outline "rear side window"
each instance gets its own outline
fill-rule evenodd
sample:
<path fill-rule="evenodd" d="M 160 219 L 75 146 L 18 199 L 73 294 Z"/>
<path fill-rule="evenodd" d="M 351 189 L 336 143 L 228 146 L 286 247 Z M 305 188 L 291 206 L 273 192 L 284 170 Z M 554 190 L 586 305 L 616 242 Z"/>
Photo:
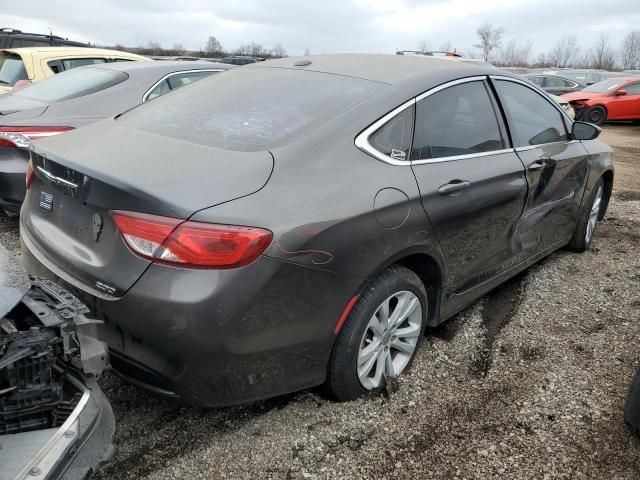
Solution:
<path fill-rule="evenodd" d="M 528 77 L 529 80 L 533 83 L 541 87 L 544 87 L 545 79 L 545 77 L 541 76 L 536 76 L 534 77 Z"/>
<path fill-rule="evenodd" d="M 573 82 L 557 77 L 547 77 L 546 85 L 547 87 L 556 88 L 571 88 L 577 85 Z"/>
<path fill-rule="evenodd" d="M 412 137 L 414 118 L 414 110 L 413 106 L 406 109 L 383 125 L 370 136 L 368 141 L 374 148 L 383 154 L 397 160 L 408 160 Z"/>
<path fill-rule="evenodd" d="M 29 80 L 22 60 L 20 56 L 14 54 L 4 55 L 0 55 L 0 85 L 5 85 L 14 86 L 17 81 L 24 80 Z"/>
<path fill-rule="evenodd" d="M 148 93 L 144 99 L 144 101 L 152 100 L 153 99 L 171 91 L 170 86 L 166 78 L 159 83 Z"/>
<path fill-rule="evenodd" d="M 496 84 L 496 88 L 507 114 L 515 146 L 524 146 L 537 145 L 567 140 L 567 133 L 562 114 L 550 102 L 532 89 L 514 82 L 498 80 Z"/>
<path fill-rule="evenodd" d="M 415 134 L 412 152 L 412 160 L 433 159 L 454 156 L 475 154 L 503 149 L 505 145 L 503 140 L 495 110 L 483 81 L 473 81 L 450 87 L 435 93 L 419 101 L 416 106 Z"/>
<path fill-rule="evenodd" d="M 134 128 L 200 144 L 234 150 L 264 150 L 283 144 L 306 133 L 315 127 L 345 112 L 382 88 L 383 84 L 363 79 L 299 70 L 279 68 L 233 69 L 197 82 L 192 86 L 161 97 L 154 101 L 146 103 L 120 116 L 118 120 Z"/>
<path fill-rule="evenodd" d="M 16 95 L 37 100 L 47 103 L 53 103 L 83 96 L 97 92 L 113 86 L 127 80 L 128 76 L 126 73 L 98 68 L 88 68 L 84 69 L 76 69 L 53 76 L 29 86 L 14 93 Z"/>
<path fill-rule="evenodd" d="M 75 68 L 88 65 L 92 65 L 97 64 L 106 63 L 106 58 L 79 58 L 77 59 L 63 59 L 62 62 L 65 70 L 69 70 Z"/>
<path fill-rule="evenodd" d="M 208 71 L 193 71 L 191 72 L 185 72 L 170 76 L 168 79 L 169 84 L 172 90 L 176 89 L 185 85 L 187 85 L 193 82 L 211 75 L 218 72 Z"/>
<path fill-rule="evenodd" d="M 21 38 L 19 39 L 17 38 L 12 40 L 11 44 L 11 48 L 37 47 L 51 46 L 52 42 L 47 39 L 41 39 Z"/>

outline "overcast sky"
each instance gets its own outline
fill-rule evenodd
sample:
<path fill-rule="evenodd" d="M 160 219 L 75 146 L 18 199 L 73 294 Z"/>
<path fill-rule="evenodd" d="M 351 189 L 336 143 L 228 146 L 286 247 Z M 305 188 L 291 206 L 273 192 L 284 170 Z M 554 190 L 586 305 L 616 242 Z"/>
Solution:
<path fill-rule="evenodd" d="M 602 30 L 616 48 L 624 35 L 633 28 L 640 29 L 640 0 L 617 0 L 613 2 L 598 0 L 363 0 L 185 0 L 174 2 L 155 0 L 20 0 L 4 2 L 0 13 L 0 26 L 41 33 L 49 32 L 72 39 L 106 45 L 118 43 L 129 46 L 147 45 L 150 40 L 169 48 L 178 41 L 187 49 L 198 49 L 204 46 L 209 35 L 215 35 L 227 50 L 235 49 L 243 43 L 256 42 L 268 47 L 280 42 L 290 55 L 302 54 L 307 46 L 312 53 L 355 52 L 378 52 L 391 53 L 398 49 L 415 49 L 423 39 L 431 49 L 438 49 L 448 41 L 460 51 L 470 52 L 475 42 L 475 28 L 486 20 L 505 29 L 505 40 L 518 37 L 534 42 L 534 52 L 547 52 L 559 38 L 568 34 L 576 34 L 583 49 L 588 49 Z"/>

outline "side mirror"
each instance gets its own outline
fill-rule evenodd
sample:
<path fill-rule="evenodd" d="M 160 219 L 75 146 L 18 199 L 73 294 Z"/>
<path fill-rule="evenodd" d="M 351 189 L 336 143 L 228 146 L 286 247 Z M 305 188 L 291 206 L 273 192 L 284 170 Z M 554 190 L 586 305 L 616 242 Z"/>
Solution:
<path fill-rule="evenodd" d="M 599 127 L 590 123 L 579 121 L 575 121 L 572 126 L 572 138 L 575 140 L 592 140 L 598 137 L 601 131 Z"/>
<path fill-rule="evenodd" d="M 615 92 L 615 96 L 624 96 L 628 94 L 628 92 L 627 91 L 623 89 L 620 89 Z"/>

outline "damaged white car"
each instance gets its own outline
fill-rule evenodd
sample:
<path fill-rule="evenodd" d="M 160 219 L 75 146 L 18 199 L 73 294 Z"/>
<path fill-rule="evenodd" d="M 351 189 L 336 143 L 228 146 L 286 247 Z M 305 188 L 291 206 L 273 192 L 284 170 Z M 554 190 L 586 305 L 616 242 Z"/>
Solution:
<path fill-rule="evenodd" d="M 28 288 L 0 287 L 0 466 L 0 479 L 86 479 L 98 465 L 113 454 L 112 438 L 115 426 L 112 410 L 97 384 L 96 379 L 108 364 L 108 353 L 104 344 L 96 339 L 97 321 L 86 319 L 87 308 L 68 292 L 54 283 L 43 279 L 32 278 Z"/>

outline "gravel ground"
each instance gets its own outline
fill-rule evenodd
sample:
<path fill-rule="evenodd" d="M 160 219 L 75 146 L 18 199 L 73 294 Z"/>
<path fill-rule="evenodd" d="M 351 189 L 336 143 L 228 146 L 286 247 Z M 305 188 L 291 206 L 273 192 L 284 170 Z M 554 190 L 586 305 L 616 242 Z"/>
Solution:
<path fill-rule="evenodd" d="M 430 332 L 416 358 L 413 368 L 398 380 L 397 391 L 343 404 L 331 402 L 314 390 L 240 407 L 206 410 L 183 407 L 172 401 L 155 398 L 107 374 L 100 382 L 113 406 L 118 424 L 115 440 L 119 452 L 95 476 L 100 479 L 115 478 L 425 478 L 459 479 L 482 478 L 600 478 L 631 479 L 640 477 L 640 441 L 626 430 L 621 416 L 630 379 L 640 359 L 638 340 L 640 326 L 640 127 L 607 126 L 602 137 L 615 148 L 618 156 L 616 192 L 606 219 L 600 225 L 593 248 L 582 255 L 559 251 L 479 301 L 442 326 Z M 16 222 L 0 216 L 0 255 L 16 255 L 17 242 Z"/>

